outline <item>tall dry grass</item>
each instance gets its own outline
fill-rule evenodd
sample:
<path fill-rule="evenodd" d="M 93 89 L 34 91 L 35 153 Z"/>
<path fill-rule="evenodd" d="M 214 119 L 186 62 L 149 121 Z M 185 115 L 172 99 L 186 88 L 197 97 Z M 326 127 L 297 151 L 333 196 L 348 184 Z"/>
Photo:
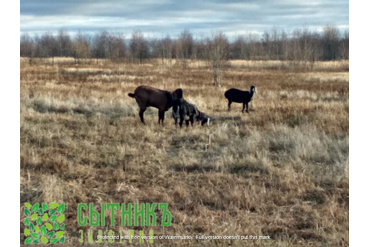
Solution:
<path fill-rule="evenodd" d="M 52 66 L 43 64 L 30 66 L 27 62 L 21 64 L 21 107 L 20 111 L 21 129 L 21 185 L 21 211 L 24 202 L 66 202 L 66 242 L 71 246 L 78 245 L 79 229 L 90 229 L 77 226 L 77 204 L 92 202 L 96 205 L 109 202 L 127 203 L 150 202 L 167 202 L 174 221 L 170 227 L 151 227 L 155 234 L 184 235 L 270 235 L 272 240 L 227 241 L 223 240 L 192 241 L 176 240 L 157 240 L 156 244 L 176 246 L 223 246 L 227 245 L 286 246 L 347 246 L 349 239 L 349 181 L 348 177 L 349 155 L 349 88 L 348 71 L 336 63 L 324 63 L 316 70 L 289 70 L 269 68 L 270 64 L 236 61 L 224 71 L 223 87 L 213 88 L 211 71 L 202 66 L 175 66 L 154 61 L 145 65 L 103 63 L 77 66 L 70 64 Z M 126 95 L 142 84 L 169 90 L 183 88 L 185 98 L 212 117 L 211 127 L 205 128 L 197 127 L 179 130 L 175 129 L 170 111 L 166 112 L 165 127 L 157 126 L 157 111 L 149 108 L 145 113 L 146 127 L 139 122 L 137 103 Z M 259 93 L 255 95 L 252 112 L 242 115 L 240 104 L 232 103 L 231 112 L 227 112 L 227 101 L 222 94 L 230 87 L 247 89 L 252 85 L 257 86 Z M 107 218 L 107 227 L 93 229 L 129 231 L 127 227 L 111 227 Z M 135 227 L 135 231 L 142 230 L 148 231 L 149 227 Z"/>

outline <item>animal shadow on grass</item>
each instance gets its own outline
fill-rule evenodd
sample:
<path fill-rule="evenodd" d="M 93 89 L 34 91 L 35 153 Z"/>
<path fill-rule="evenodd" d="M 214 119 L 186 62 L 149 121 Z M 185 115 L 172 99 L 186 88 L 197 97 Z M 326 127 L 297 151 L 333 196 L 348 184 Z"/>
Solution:
<path fill-rule="evenodd" d="M 172 166 L 173 170 L 179 172 L 196 173 L 202 173 L 206 172 L 215 171 L 215 167 L 214 167 L 211 165 L 205 165 L 195 164 L 184 166 L 186 165 L 180 164 L 176 164 Z"/>
<path fill-rule="evenodd" d="M 248 164 L 235 164 L 237 165 L 233 165 L 225 170 L 227 172 L 231 174 L 239 175 L 243 177 L 250 177 L 251 174 L 259 173 L 262 174 L 269 174 L 269 172 L 267 168 Z M 211 164 L 213 163 L 207 164 L 201 164 L 195 163 L 191 165 L 176 164 L 172 166 L 173 170 L 177 172 L 197 173 L 214 172 L 221 172 L 220 168 L 219 168 L 215 166 Z"/>
<path fill-rule="evenodd" d="M 216 116 L 213 118 L 215 121 L 222 122 L 237 121 L 237 122 L 241 121 L 241 116 Z"/>
<path fill-rule="evenodd" d="M 262 165 L 258 165 L 245 163 L 240 163 L 238 164 L 233 164 L 228 170 L 229 173 L 233 174 L 237 174 L 244 177 L 250 177 L 248 176 L 252 173 L 269 174 L 269 170 Z"/>

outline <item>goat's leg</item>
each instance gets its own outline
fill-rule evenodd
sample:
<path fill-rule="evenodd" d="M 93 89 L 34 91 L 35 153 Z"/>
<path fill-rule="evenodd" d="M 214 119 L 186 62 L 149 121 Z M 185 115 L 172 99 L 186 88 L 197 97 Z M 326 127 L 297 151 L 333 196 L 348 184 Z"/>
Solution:
<path fill-rule="evenodd" d="M 229 100 L 228 103 L 228 111 L 230 111 L 230 106 L 231 108 L 232 101 Z"/>
<path fill-rule="evenodd" d="M 175 126 L 177 130 L 177 118 L 175 118 Z"/>
<path fill-rule="evenodd" d="M 144 109 L 140 109 L 139 114 L 141 121 L 145 126 L 145 123 L 143 115 L 146 109 L 145 107 Z"/>
<path fill-rule="evenodd" d="M 159 119 L 158 120 L 158 124 L 160 124 L 161 119 L 162 121 L 162 127 L 164 124 L 163 125 L 165 113 L 164 111 L 159 111 L 158 115 Z"/>
<path fill-rule="evenodd" d="M 248 109 L 248 105 L 249 103 L 250 102 L 246 103 L 246 112 L 249 113 Z"/>
<path fill-rule="evenodd" d="M 179 125 L 181 130 L 184 119 L 183 116 L 182 118 L 180 114 L 180 120 Z"/>
<path fill-rule="evenodd" d="M 187 129 L 189 126 L 189 120 L 185 120 L 186 125 Z"/>
<path fill-rule="evenodd" d="M 173 108 L 172 115 L 175 122 L 175 126 L 177 130 L 177 125 L 178 119 L 177 110 L 176 112 L 175 108 Z"/>
<path fill-rule="evenodd" d="M 245 103 L 243 103 L 242 114 L 244 111 L 245 107 Z"/>

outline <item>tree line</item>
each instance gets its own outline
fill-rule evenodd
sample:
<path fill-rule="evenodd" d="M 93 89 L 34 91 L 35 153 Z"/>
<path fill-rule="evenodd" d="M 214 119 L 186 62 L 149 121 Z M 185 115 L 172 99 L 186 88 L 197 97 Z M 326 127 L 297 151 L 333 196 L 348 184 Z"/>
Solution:
<path fill-rule="evenodd" d="M 214 69 L 221 68 L 223 62 L 231 59 L 256 60 L 304 61 L 309 62 L 349 59 L 349 29 L 341 33 L 337 27 L 328 24 L 321 32 L 313 31 L 306 27 L 299 28 L 289 33 L 281 29 L 274 28 L 270 31 L 266 31 L 261 35 L 253 34 L 239 35 L 229 39 L 222 32 L 210 34 L 210 37 L 197 38 L 188 30 L 184 30 L 175 38 L 168 36 L 161 38 L 146 38 L 141 31 L 136 30 L 126 37 L 122 34 L 112 33 L 105 30 L 92 35 L 80 32 L 72 37 L 66 30 L 62 29 L 55 35 L 49 32 L 31 37 L 27 32 L 20 36 L 20 56 L 33 58 L 62 57 L 74 57 L 78 59 L 88 58 L 107 59 L 118 62 L 125 61 L 142 63 L 145 59 L 197 59 L 209 61 Z"/>

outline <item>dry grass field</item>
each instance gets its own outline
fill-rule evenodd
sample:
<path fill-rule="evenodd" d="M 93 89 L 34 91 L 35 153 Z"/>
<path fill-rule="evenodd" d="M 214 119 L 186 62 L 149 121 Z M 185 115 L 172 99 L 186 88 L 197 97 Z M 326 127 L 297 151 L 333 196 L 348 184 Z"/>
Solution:
<path fill-rule="evenodd" d="M 23 233 L 24 203 L 66 202 L 66 243 L 73 247 L 79 245 L 79 230 L 113 230 L 117 233 L 121 228 L 125 232 L 153 229 L 156 235 L 270 235 L 270 240 L 155 240 L 154 246 L 280 246 L 349 246 L 349 61 L 318 62 L 306 70 L 304 65 L 290 70 L 290 65 L 277 62 L 262 62 L 232 61 L 224 71 L 222 87 L 213 87 L 211 71 L 200 61 L 190 62 L 186 65 L 175 61 L 150 61 L 145 64 L 119 64 L 103 61 L 75 65 L 73 60 L 60 59 L 59 65 L 35 61 L 31 67 L 27 59 L 21 59 L 20 64 L 20 160 L 21 233 Z M 93 202 L 99 208 L 100 203 L 168 203 L 172 218 L 172 226 L 160 227 L 160 217 L 155 227 L 111 227 L 108 210 L 105 227 L 80 227 L 77 223 L 77 204 Z M 184 98 L 212 117 L 210 128 L 198 126 L 191 128 L 175 129 L 170 110 L 166 112 L 164 127 L 157 125 L 157 109 L 148 109 L 144 115 L 147 125 L 142 125 L 138 116 L 138 107 L 135 100 L 126 95 L 140 85 L 147 85 L 171 91 L 181 87 L 184 91 Z M 241 113 L 242 105 L 233 103 L 228 113 L 224 92 L 232 87 L 248 90 L 252 84 L 259 88 L 253 99 L 253 108 L 249 114 Z M 140 245 L 137 240 L 132 245 Z"/>

